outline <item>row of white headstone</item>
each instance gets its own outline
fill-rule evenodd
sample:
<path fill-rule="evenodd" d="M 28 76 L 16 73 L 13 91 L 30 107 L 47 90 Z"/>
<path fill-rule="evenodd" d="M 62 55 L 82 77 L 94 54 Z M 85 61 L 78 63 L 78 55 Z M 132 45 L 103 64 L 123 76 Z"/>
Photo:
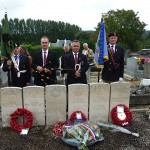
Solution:
<path fill-rule="evenodd" d="M 68 86 L 68 93 L 65 85 L 50 85 L 45 87 L 35 86 L 30 86 L 22 88 L 14 87 L 7 87 L 1 88 L 1 105 L 2 125 L 3 127 L 10 126 L 10 114 L 17 110 L 17 108 L 25 108 L 30 111 L 33 115 L 34 119 L 34 126 L 43 125 L 53 125 L 59 121 L 64 121 L 68 119 L 73 112 L 78 110 L 83 112 L 89 120 L 94 122 L 99 120 L 106 121 L 110 121 L 110 112 L 112 108 L 119 104 L 124 104 L 129 107 L 130 89 L 130 83 L 126 82 L 115 82 L 110 84 L 104 83 L 92 83 L 88 85 L 86 84 L 73 84 Z"/>

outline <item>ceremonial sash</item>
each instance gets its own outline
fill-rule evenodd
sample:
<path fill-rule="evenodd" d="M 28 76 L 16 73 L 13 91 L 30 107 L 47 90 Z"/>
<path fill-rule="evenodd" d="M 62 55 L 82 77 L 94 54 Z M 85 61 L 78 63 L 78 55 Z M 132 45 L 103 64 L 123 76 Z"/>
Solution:
<path fill-rule="evenodd" d="M 110 50 L 108 50 L 110 55 L 110 57 L 112 61 L 112 63 L 115 69 L 117 69 L 120 65 L 121 64 L 116 64 L 112 53 Z"/>
<path fill-rule="evenodd" d="M 19 66 L 16 62 L 12 54 L 11 58 L 14 64 L 14 66 L 17 70 L 19 73 Z"/>
<path fill-rule="evenodd" d="M 17 73 L 17 77 L 20 77 L 20 73 L 24 73 L 28 70 L 21 70 L 20 72 L 19 67 L 19 66 L 15 60 L 12 54 L 11 58 L 14 64 L 15 69 L 16 67 Z"/>

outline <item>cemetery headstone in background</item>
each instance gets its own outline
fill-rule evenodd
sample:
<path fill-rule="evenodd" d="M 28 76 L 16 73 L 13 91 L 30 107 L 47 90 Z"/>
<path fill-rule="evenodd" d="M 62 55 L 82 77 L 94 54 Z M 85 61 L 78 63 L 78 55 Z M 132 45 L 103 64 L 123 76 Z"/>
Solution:
<path fill-rule="evenodd" d="M 130 57 L 132 58 L 127 58 L 127 65 L 125 66 L 124 73 L 135 78 L 143 78 L 144 76 L 144 71 L 143 70 L 139 70 L 139 66 L 137 62 L 137 58 L 135 57 Z"/>

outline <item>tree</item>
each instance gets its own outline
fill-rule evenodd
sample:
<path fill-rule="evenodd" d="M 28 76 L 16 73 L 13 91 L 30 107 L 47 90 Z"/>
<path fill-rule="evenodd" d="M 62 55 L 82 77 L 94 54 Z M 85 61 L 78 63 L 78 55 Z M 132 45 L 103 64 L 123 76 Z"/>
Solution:
<path fill-rule="evenodd" d="M 136 51 L 138 50 L 140 41 L 142 41 L 142 34 L 143 34 L 145 30 L 144 28 L 146 25 L 145 23 L 140 21 L 138 16 L 138 12 L 136 13 L 132 10 L 127 10 L 121 9 L 123 10 L 116 10 L 118 11 L 111 10 L 109 11 L 103 16 L 105 24 L 107 34 L 111 32 L 116 32 L 119 38 L 118 39 L 118 43 L 124 46 L 124 48 L 129 49 L 132 51 Z M 99 29 L 99 23 L 96 29 L 96 30 L 95 34 L 94 36 L 93 34 L 93 39 L 98 37 L 96 35 L 98 35 Z M 96 39 L 95 40 L 96 42 Z"/>
<path fill-rule="evenodd" d="M 51 42 L 56 42 L 58 38 L 59 39 L 67 39 L 71 40 L 75 39 L 75 34 L 79 32 L 81 32 L 82 29 L 76 25 L 72 25 L 68 23 L 66 23 L 59 21 L 59 22 L 48 20 L 49 21 L 45 21 L 38 19 L 39 20 L 34 20 L 30 18 L 26 20 L 22 19 L 20 20 L 16 18 L 14 19 L 10 19 L 9 23 L 11 32 L 12 33 L 12 37 L 14 40 L 14 41 L 22 44 L 27 43 L 25 44 L 29 43 L 33 45 L 34 44 L 39 44 L 40 40 L 43 35 L 48 36 Z M 2 28 L 0 24 L 0 34 Z"/>
<path fill-rule="evenodd" d="M 150 31 L 147 31 L 147 35 L 146 40 L 150 40 Z"/>
<path fill-rule="evenodd" d="M 81 45 L 81 51 L 83 49 L 82 45 L 84 44 L 82 43 L 88 43 L 89 48 L 90 48 L 95 51 L 95 43 L 91 41 L 91 35 L 92 35 L 94 31 L 80 31 L 82 32 L 77 32 L 75 35 L 75 39 L 78 39 L 80 41 Z"/>

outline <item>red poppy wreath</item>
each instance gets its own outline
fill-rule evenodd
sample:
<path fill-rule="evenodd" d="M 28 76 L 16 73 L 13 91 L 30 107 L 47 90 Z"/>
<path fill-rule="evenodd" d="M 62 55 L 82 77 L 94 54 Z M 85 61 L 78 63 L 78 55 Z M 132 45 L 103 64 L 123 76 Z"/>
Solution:
<path fill-rule="evenodd" d="M 60 121 L 62 122 L 58 122 L 54 125 L 53 129 L 53 133 L 56 135 L 61 137 L 63 134 L 63 133 L 62 129 L 63 125 L 67 124 L 67 121 Z"/>
<path fill-rule="evenodd" d="M 27 128 L 31 128 L 33 124 L 33 117 L 32 113 L 28 110 L 23 108 L 18 108 L 17 110 L 10 115 L 10 122 L 12 129 L 16 131 L 21 132 L 22 129 Z M 19 117 L 24 117 L 25 119 L 25 123 L 23 124 L 19 124 L 18 121 Z"/>
<path fill-rule="evenodd" d="M 83 120 L 83 121 L 87 121 L 87 119 L 86 117 L 82 111 L 75 111 L 70 115 L 70 120 L 72 122 L 76 121 L 76 120 Z M 77 117 L 78 114 L 81 115 L 79 118 Z M 79 119 L 80 118 L 80 119 Z"/>
<path fill-rule="evenodd" d="M 132 113 L 128 107 L 126 105 L 122 104 L 118 104 L 118 105 L 114 107 L 111 111 L 111 118 L 114 124 L 122 126 L 125 126 L 131 123 L 132 119 Z"/>

